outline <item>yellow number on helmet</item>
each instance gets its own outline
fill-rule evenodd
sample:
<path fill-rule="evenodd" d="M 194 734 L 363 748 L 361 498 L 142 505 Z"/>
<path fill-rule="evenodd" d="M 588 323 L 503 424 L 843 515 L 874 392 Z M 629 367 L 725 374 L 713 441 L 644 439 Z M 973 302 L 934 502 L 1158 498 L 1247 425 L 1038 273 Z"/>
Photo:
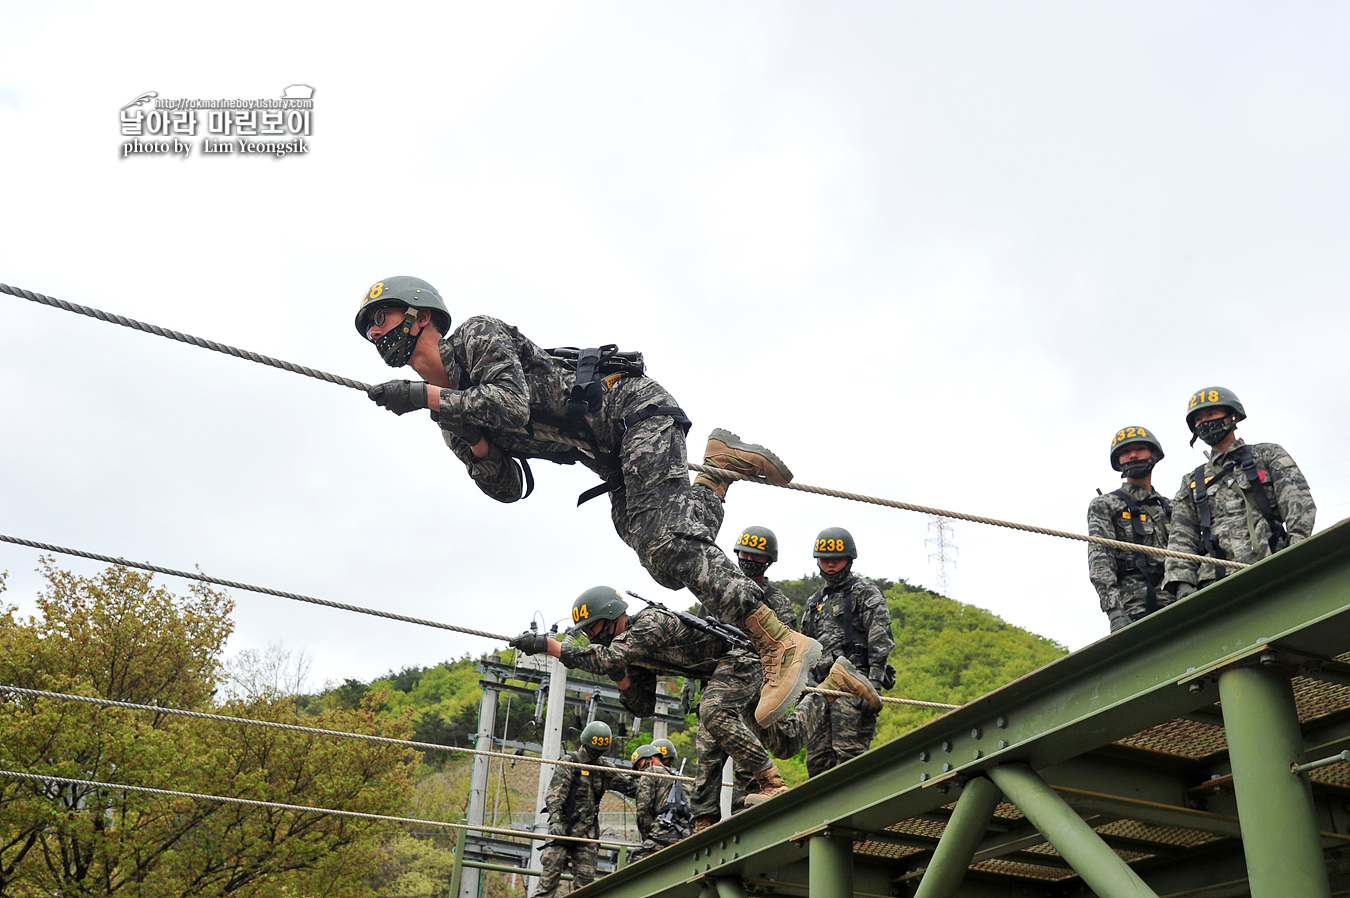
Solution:
<path fill-rule="evenodd" d="M 584 619 L 588 618 L 588 610 L 587 605 L 584 604 L 579 607 L 573 609 L 572 615 L 574 623 L 577 623 Z"/>
<path fill-rule="evenodd" d="M 1216 390 L 1209 391 L 1208 402 L 1217 402 L 1219 397 Z"/>
<path fill-rule="evenodd" d="M 384 282 L 380 282 L 372 286 L 368 294 L 368 300 L 373 300 L 378 298 L 382 294 L 384 287 Z"/>

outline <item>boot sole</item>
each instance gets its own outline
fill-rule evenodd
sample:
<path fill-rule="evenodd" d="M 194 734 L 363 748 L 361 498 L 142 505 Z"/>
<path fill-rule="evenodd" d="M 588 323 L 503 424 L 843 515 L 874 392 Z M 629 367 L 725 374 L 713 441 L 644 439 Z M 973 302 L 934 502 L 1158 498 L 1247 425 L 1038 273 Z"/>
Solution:
<path fill-rule="evenodd" d="M 852 679 L 861 684 L 866 693 L 865 695 L 859 695 L 854 691 L 854 695 L 867 701 L 869 705 L 875 709 L 879 709 L 882 704 L 880 694 L 868 679 L 846 658 L 841 657 L 834 662 L 844 668 Z"/>
<path fill-rule="evenodd" d="M 745 442 L 737 435 L 723 428 L 714 428 L 709 437 L 709 441 L 717 441 L 725 444 L 728 448 L 735 449 L 760 455 L 770 462 L 785 482 L 791 482 L 793 478 L 792 472 L 776 454 L 762 445 Z"/>
<path fill-rule="evenodd" d="M 756 720 L 759 725 L 767 727 L 779 721 L 786 715 L 789 708 L 797 701 L 805 687 L 809 675 L 819 660 L 823 650 L 821 645 L 815 638 L 810 638 L 798 675 L 790 693 L 779 705 L 771 709 L 762 719 L 756 712 Z"/>

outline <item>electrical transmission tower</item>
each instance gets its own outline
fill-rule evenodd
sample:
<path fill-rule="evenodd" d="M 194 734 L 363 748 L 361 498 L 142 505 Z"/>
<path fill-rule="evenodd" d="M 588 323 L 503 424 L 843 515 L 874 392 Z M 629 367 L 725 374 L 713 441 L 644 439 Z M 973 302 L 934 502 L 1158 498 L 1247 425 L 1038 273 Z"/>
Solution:
<path fill-rule="evenodd" d="M 943 516 L 934 516 L 928 524 L 929 535 L 924 544 L 933 546 L 935 550 L 928 557 L 929 561 L 936 561 L 938 593 L 944 596 L 949 595 L 949 569 L 957 566 L 955 556 L 959 551 L 955 543 L 953 522 Z"/>

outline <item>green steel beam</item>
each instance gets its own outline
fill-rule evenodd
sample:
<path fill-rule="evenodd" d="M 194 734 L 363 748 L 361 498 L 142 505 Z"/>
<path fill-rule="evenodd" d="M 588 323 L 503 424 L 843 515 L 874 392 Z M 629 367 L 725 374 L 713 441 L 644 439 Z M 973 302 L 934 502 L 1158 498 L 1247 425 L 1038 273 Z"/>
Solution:
<path fill-rule="evenodd" d="M 809 898 L 853 898 L 854 891 L 853 874 L 853 838 L 826 829 L 809 838 Z"/>
<path fill-rule="evenodd" d="M 697 898 L 700 879 L 713 875 L 755 879 L 805 858 L 802 837 L 825 827 L 868 833 L 952 802 L 965 779 L 999 764 L 1022 763 L 1037 771 L 1067 761 L 1149 727 L 1215 704 L 1217 672 L 1268 647 L 1314 657 L 1334 657 L 1350 648 L 1350 527 L 1344 522 L 1150 616 L 1124 630 L 1054 662 L 761 805 L 751 808 L 675 846 L 600 880 L 586 890 L 586 898 L 603 894 L 631 898 Z"/>
<path fill-rule="evenodd" d="M 1218 677 L 1240 820 L 1251 821 L 1243 829 L 1243 843 L 1253 898 L 1329 898 L 1330 892 L 1319 836 L 1312 791 L 1306 778 L 1292 774 L 1291 767 L 1304 761 L 1302 738 L 1288 671 L 1275 666 L 1273 655 L 1270 662 L 1227 670 Z"/>
<path fill-rule="evenodd" d="M 1144 882 L 1058 794 L 1028 766 L 1023 764 L 1008 764 L 991 768 L 988 775 L 1002 791 L 1044 835 L 1087 885 L 1104 898 L 1158 898 Z"/>
<path fill-rule="evenodd" d="M 913 898 L 951 898 L 965 877 L 977 846 L 984 836 L 1001 797 L 999 789 L 985 777 L 974 777 L 967 783 L 942 834 L 931 860 Z"/>
<path fill-rule="evenodd" d="M 450 887 L 448 894 L 449 898 L 459 898 L 463 870 L 465 863 L 465 850 L 467 839 L 467 829 L 461 828 L 456 831 L 456 840 L 454 850 L 454 857 Z"/>

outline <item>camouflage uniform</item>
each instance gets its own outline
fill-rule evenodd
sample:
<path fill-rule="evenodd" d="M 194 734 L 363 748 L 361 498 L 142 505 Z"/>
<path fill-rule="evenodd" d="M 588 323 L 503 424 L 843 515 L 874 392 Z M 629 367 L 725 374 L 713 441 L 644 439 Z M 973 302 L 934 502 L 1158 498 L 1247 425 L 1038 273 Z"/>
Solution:
<path fill-rule="evenodd" d="M 678 821 L 661 819 L 671 792 L 677 786 L 681 787 L 678 800 L 682 800 L 683 785 L 674 779 L 674 773 L 667 767 L 653 764 L 649 769 L 666 775 L 664 777 L 650 776 L 640 777 L 637 787 L 636 808 L 638 830 L 643 844 L 630 855 L 630 861 L 636 861 L 677 842 L 690 834 L 686 803 L 684 820 Z"/>
<path fill-rule="evenodd" d="M 586 752 L 566 754 L 565 760 L 614 767 L 613 773 L 560 766 L 555 768 L 545 799 L 545 807 L 549 815 L 549 835 L 565 835 L 593 839 L 599 839 L 598 811 L 605 791 L 612 790 L 632 797 L 637 794 L 633 778 L 604 758 L 592 760 Z M 584 887 L 595 879 L 598 853 L 596 844 L 570 841 L 548 842 L 540 854 L 541 874 L 533 898 L 553 898 L 565 868 L 570 860 L 573 873 L 573 890 Z"/>
<path fill-rule="evenodd" d="M 1146 616 L 1149 579 L 1154 587 L 1155 610 L 1173 602 L 1175 598 L 1162 589 L 1163 559 L 1157 556 L 1146 556 L 1146 571 L 1138 571 L 1136 555 L 1130 551 L 1089 543 L 1088 554 L 1090 579 L 1099 596 L 1101 610 L 1109 615 L 1114 611 L 1123 610 L 1134 621 Z M 1088 535 L 1161 548 L 1168 546 L 1168 503 L 1160 493 L 1126 482 L 1120 488 L 1142 508 L 1144 517 L 1140 522 L 1144 532 L 1142 542 L 1136 539 L 1131 518 L 1124 499 L 1114 492 L 1096 497 L 1089 503 L 1088 518 Z M 1123 617 L 1112 623 L 1113 632 L 1129 623 Z"/>
<path fill-rule="evenodd" d="M 1208 554 L 1201 549 L 1198 514 L 1192 493 L 1193 472 L 1184 476 L 1174 504 L 1168 548 L 1183 552 L 1255 563 L 1275 551 L 1308 538 L 1314 527 L 1316 508 L 1307 483 L 1295 462 L 1281 446 L 1271 443 L 1250 444 L 1251 453 L 1273 510 L 1282 519 L 1288 535 L 1271 546 L 1271 528 L 1252 495 L 1250 481 L 1237 466 L 1239 451 L 1245 444 L 1238 438 L 1226 452 L 1214 454 L 1204 466 L 1209 498 L 1212 519 L 1211 530 L 1212 549 Z M 1166 559 L 1164 581 L 1168 585 L 1184 583 L 1203 586 L 1224 576 L 1229 570 L 1213 565 L 1170 558 Z"/>
<path fill-rule="evenodd" d="M 724 765 L 728 756 L 734 757 L 735 778 L 742 805 L 745 794 L 753 788 L 754 778 L 774 764 L 758 735 L 764 731 L 754 722 L 754 709 L 759 697 L 762 680 L 762 667 L 758 657 L 753 651 L 733 650 L 721 661 L 704 689 L 699 703 L 696 742 L 698 765 L 690 807 L 695 817 L 720 817 L 720 794 Z M 765 582 L 764 601 L 784 624 L 795 629 L 795 611 L 788 596 Z M 733 809 L 738 809 L 733 799 Z"/>
<path fill-rule="evenodd" d="M 738 625 L 761 604 L 761 591 L 714 543 L 724 515 L 721 502 L 710 489 L 689 483 L 684 430 L 669 416 L 650 417 L 628 428 L 623 419 L 649 406 L 675 408 L 675 400 L 656 380 L 643 376 L 608 376 L 602 381 L 600 409 L 586 416 L 586 449 L 573 448 L 547 439 L 564 432 L 566 407 L 576 375 L 510 325 L 485 315 L 466 320 L 439 343 L 440 354 L 452 388 L 439 391 L 440 410 L 432 415 L 442 426 L 442 436 L 482 492 L 503 503 L 521 499 L 523 474 L 515 458 L 542 459 L 564 464 L 581 463 L 610 482 L 623 484 L 609 494 L 614 528 L 657 582 L 670 589 L 689 588 L 718 618 Z M 474 459 L 468 443 L 450 430 L 472 424 L 484 430 L 491 446 L 485 459 Z"/>
<path fill-rule="evenodd" d="M 876 685 L 883 681 L 890 652 L 894 646 L 889 611 L 884 597 L 874 583 L 854 575 L 838 587 L 830 586 L 817 592 L 807 601 L 800 629 L 802 633 L 815 638 L 822 644 L 823 652 L 812 677 L 812 686 L 824 679 L 835 659 L 845 656 Z M 809 775 L 814 776 L 866 751 L 875 735 L 877 712 L 861 699 L 849 696 L 839 698 L 828 706 L 818 732 L 808 734 L 807 765 Z M 846 606 L 851 608 L 853 644 L 851 652 L 847 646 L 843 610 Z"/>

